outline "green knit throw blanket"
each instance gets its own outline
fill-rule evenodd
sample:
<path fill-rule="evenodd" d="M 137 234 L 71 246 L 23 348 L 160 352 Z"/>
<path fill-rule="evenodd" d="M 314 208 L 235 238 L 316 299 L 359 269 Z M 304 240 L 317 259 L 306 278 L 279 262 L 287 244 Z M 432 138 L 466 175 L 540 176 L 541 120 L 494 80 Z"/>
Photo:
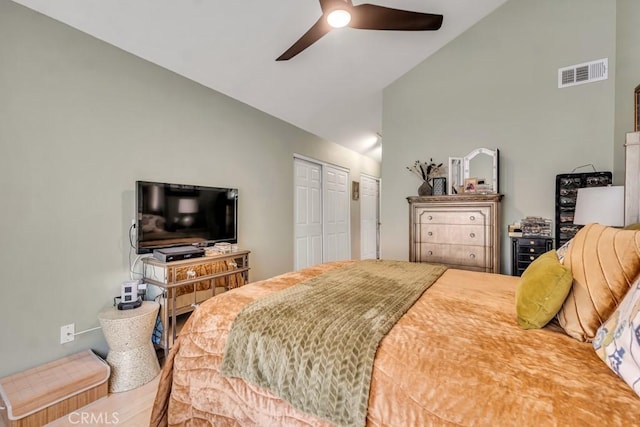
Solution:
<path fill-rule="evenodd" d="M 282 291 L 249 304 L 242 309 L 235 320 L 229 334 L 221 370 L 222 376 L 242 378 L 251 383 L 269 390 L 301 411 L 323 418 L 341 426 L 365 426 L 373 362 L 379 342 L 421 295 L 447 268 L 440 265 L 394 261 L 366 260 L 320 275 Z"/>

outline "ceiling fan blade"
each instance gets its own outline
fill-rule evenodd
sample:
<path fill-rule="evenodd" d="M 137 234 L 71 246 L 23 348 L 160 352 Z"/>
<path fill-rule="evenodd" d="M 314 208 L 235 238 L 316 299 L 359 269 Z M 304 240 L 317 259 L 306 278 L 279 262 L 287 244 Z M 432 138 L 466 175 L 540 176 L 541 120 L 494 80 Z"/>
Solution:
<path fill-rule="evenodd" d="M 417 12 L 396 9 L 370 4 L 362 4 L 353 7 L 352 19 L 348 25 L 349 27 L 359 29 L 384 30 L 416 31 L 437 30 L 441 27 L 443 19 L 442 15 Z"/>
<path fill-rule="evenodd" d="M 307 32 L 286 51 L 281 56 L 276 59 L 276 61 L 282 61 L 291 59 L 325 35 L 332 29 L 326 21 L 323 15 Z"/>

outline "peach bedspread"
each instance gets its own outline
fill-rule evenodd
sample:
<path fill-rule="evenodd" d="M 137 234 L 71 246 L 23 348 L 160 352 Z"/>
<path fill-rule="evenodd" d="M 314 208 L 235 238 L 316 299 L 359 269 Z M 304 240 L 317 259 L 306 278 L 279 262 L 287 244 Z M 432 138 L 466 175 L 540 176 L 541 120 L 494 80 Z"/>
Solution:
<path fill-rule="evenodd" d="M 444 273 L 399 321 L 381 342 L 374 364 L 367 419 L 367 426 L 536 426 L 635 425 L 640 419 L 640 398 L 597 357 L 590 344 L 578 342 L 554 327 L 537 330 L 523 330 L 517 325 L 514 300 L 517 277 L 450 269 Z M 311 277 L 344 265 L 349 262 L 335 262 L 290 273 L 230 291 L 205 302 L 190 317 L 164 366 L 150 425 L 274 426 L 329 426 L 328 422 L 298 411 L 269 392 L 235 378 L 223 378 L 218 375 L 224 352 L 226 337 L 235 316 L 243 305 Z"/>

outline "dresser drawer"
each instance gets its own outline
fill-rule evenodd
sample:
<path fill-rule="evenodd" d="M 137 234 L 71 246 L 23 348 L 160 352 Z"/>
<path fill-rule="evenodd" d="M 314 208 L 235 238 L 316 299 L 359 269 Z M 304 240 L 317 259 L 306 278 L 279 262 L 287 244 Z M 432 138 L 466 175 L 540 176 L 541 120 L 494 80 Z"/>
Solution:
<path fill-rule="evenodd" d="M 450 265 L 465 266 L 483 268 L 490 267 L 489 263 L 491 258 L 492 248 L 488 246 L 456 245 L 439 244 L 420 243 L 416 245 L 417 261 L 422 262 L 440 263 Z"/>
<path fill-rule="evenodd" d="M 517 261 L 520 263 L 530 263 L 540 256 L 538 255 L 540 254 L 518 254 L 517 257 Z"/>
<path fill-rule="evenodd" d="M 421 224 L 447 224 L 470 225 L 489 225 L 491 209 L 486 205 L 481 207 L 439 207 L 417 208 L 416 215 L 417 222 Z"/>
<path fill-rule="evenodd" d="M 519 238 L 516 243 L 517 249 L 518 254 L 542 254 L 547 251 L 548 239 L 542 238 Z"/>
<path fill-rule="evenodd" d="M 546 246 L 519 246 L 517 251 L 518 255 L 540 255 L 546 252 Z"/>
<path fill-rule="evenodd" d="M 417 229 L 414 234 L 418 242 L 427 243 L 479 246 L 492 245 L 491 238 L 491 227 L 488 225 L 476 224 L 478 225 L 459 225 L 437 224 L 416 224 Z"/>

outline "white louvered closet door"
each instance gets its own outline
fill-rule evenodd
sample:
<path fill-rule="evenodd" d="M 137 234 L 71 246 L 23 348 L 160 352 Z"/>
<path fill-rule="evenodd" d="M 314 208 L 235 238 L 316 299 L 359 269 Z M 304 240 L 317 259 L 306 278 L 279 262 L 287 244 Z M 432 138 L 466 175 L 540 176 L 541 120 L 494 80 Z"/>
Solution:
<path fill-rule="evenodd" d="M 350 216 L 349 171 L 341 168 L 304 159 L 294 158 L 294 269 L 297 270 L 327 261 L 344 260 L 351 258 L 350 238 Z"/>
<path fill-rule="evenodd" d="M 322 212 L 322 169 L 320 165 L 296 158 L 294 164 L 294 271 L 322 262 L 323 241 Z"/>

